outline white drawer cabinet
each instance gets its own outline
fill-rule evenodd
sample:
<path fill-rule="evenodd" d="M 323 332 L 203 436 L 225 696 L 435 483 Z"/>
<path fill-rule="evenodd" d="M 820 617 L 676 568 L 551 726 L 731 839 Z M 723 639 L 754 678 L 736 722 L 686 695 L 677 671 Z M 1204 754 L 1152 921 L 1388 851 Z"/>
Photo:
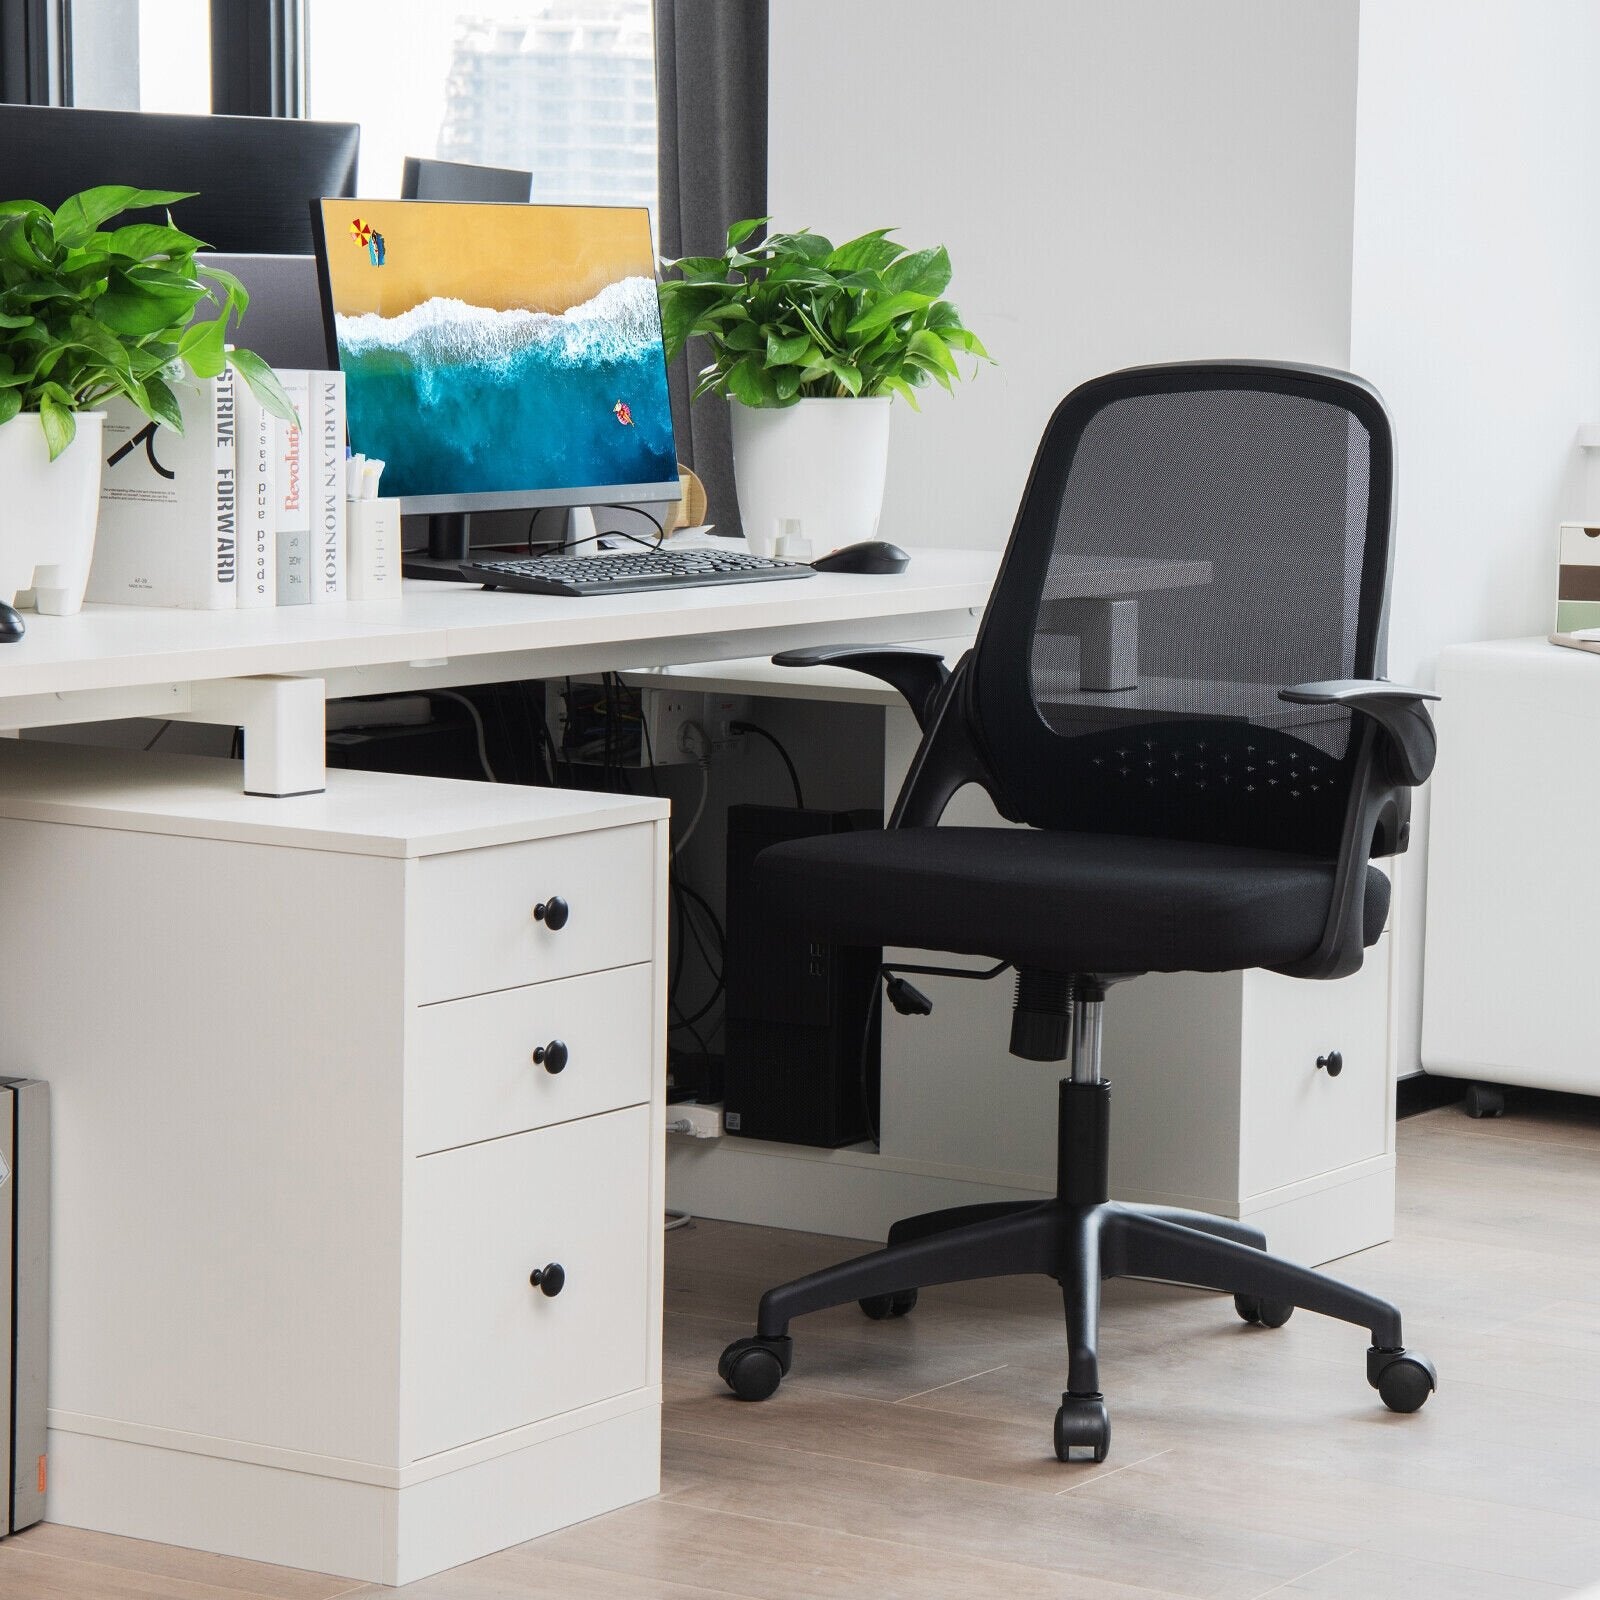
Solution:
<path fill-rule="evenodd" d="M 416 1460 L 644 1386 L 648 1350 L 647 1239 L 636 1223 L 644 1208 L 651 1123 L 647 1108 L 636 1107 L 420 1159 L 413 1167 L 408 1186 L 416 1222 L 408 1237 L 403 1380 L 409 1455 Z M 553 1264 L 561 1269 L 559 1293 L 549 1296 L 529 1280 Z"/>
<path fill-rule="evenodd" d="M 641 964 L 420 1007 L 411 1012 L 406 1083 L 407 1146 L 414 1154 L 430 1153 L 643 1102 L 651 1095 L 651 1042 L 661 1025 L 652 964 Z"/>
<path fill-rule="evenodd" d="M 411 958 L 413 991 L 420 1002 L 465 996 L 647 960 L 651 952 L 651 834 L 645 827 L 428 858 L 418 862 Z M 557 914 L 540 916 L 540 909 L 558 905 Z"/>
<path fill-rule="evenodd" d="M 0 841 L 11 882 L 39 912 L 0 933 L 0 1000 L 11 1023 L 8 1069 L 51 1082 L 55 1126 L 50 1519 L 384 1583 L 406 1582 L 658 1490 L 664 1091 L 665 803 L 656 800 L 335 772 L 325 794 L 277 801 L 241 796 L 234 764 L 12 742 L 0 751 Z M 555 1261 L 569 1274 L 559 1296 L 543 1295 L 528 1274 Z M 531 913 L 558 894 L 569 910 L 559 929 Z M 568 1048 L 559 1074 L 532 1057 L 558 1039 Z"/>

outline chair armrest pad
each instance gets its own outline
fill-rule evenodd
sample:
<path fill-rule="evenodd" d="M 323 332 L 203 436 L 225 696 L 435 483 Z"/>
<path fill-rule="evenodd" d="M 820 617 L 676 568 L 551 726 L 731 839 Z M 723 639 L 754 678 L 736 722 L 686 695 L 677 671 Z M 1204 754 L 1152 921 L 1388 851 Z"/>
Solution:
<path fill-rule="evenodd" d="M 1376 722 L 1386 735 L 1395 778 L 1408 786 L 1420 785 L 1431 774 L 1437 751 L 1437 737 L 1426 703 L 1442 698 L 1435 692 L 1379 680 L 1346 679 L 1309 683 L 1280 689 L 1279 699 L 1296 704 L 1337 706 L 1357 712 Z"/>
<path fill-rule="evenodd" d="M 909 647 L 874 645 L 833 645 L 797 648 L 772 656 L 774 665 L 794 668 L 833 666 L 859 672 L 888 684 L 905 698 L 923 729 L 927 726 L 934 701 L 951 674 L 941 653 Z"/>

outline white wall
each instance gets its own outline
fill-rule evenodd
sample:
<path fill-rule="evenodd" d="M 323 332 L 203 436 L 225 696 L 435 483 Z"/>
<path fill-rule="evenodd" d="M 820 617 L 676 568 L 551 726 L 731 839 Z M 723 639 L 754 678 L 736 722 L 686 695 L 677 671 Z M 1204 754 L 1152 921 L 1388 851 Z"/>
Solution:
<path fill-rule="evenodd" d="M 1399 495 L 1389 663 L 1394 678 L 1431 684 L 1438 652 L 1452 642 L 1546 632 L 1553 623 L 1557 524 L 1563 516 L 1600 514 L 1582 507 L 1575 428 L 1600 416 L 1600 208 L 1596 203 L 1597 123 L 1593 89 L 1600 66 L 1600 6 L 1579 0 L 1369 0 L 1361 10 L 1351 364 L 1384 392 L 1396 427 Z M 1426 796 L 1418 810 L 1401 909 L 1400 1070 L 1416 1065 L 1420 1033 Z"/>
<path fill-rule="evenodd" d="M 1003 545 L 1043 425 L 1056 402 L 1081 380 L 1129 363 L 1215 356 L 1293 358 L 1341 366 L 1348 364 L 1357 0 L 1117 0 L 868 0 L 776 0 L 771 17 L 769 208 L 782 226 L 810 226 L 836 239 L 892 223 L 911 247 L 946 243 L 956 268 L 951 294 L 999 362 L 950 398 L 935 390 L 918 416 L 897 403 L 882 533 L 911 543 Z"/>

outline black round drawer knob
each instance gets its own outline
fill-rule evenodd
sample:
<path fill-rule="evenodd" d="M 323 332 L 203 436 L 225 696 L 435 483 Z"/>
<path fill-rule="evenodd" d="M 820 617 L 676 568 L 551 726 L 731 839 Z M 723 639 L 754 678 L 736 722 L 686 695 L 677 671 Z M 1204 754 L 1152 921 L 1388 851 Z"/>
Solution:
<path fill-rule="evenodd" d="M 1339 1076 L 1343 1069 L 1344 1062 L 1341 1051 L 1334 1050 L 1317 1058 L 1316 1065 L 1318 1069 L 1325 1070 L 1330 1078 Z"/>
<path fill-rule="evenodd" d="M 543 1267 L 534 1269 L 530 1274 L 529 1280 L 531 1285 L 541 1290 L 544 1295 L 552 1298 L 560 1293 L 565 1283 L 565 1271 L 560 1263 L 550 1263 Z"/>
<path fill-rule="evenodd" d="M 539 902 L 534 909 L 534 917 L 553 931 L 558 931 L 567 923 L 570 912 L 569 904 L 560 896 L 552 896 L 546 901 Z"/>
<path fill-rule="evenodd" d="M 569 1049 L 565 1042 L 559 1039 L 553 1039 L 547 1044 L 536 1047 L 532 1053 L 533 1062 L 544 1067 L 547 1072 L 554 1075 L 563 1071 L 569 1060 Z"/>

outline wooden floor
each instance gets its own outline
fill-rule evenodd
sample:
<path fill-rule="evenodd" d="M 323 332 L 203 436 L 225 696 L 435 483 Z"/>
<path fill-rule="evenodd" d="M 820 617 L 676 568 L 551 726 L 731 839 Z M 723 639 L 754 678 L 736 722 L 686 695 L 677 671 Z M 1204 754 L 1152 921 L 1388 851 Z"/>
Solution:
<path fill-rule="evenodd" d="M 1600 1102 L 1551 1099 L 1478 1124 L 1448 1106 L 1402 1122 L 1398 1239 L 1342 1264 L 1343 1275 L 1402 1304 L 1408 1341 L 1436 1359 L 1442 1389 L 1418 1416 L 1390 1416 L 1364 1383 L 1364 1334 L 1300 1313 L 1281 1331 L 1244 1328 L 1223 1298 L 1132 1283 L 1107 1285 L 1101 1367 L 1113 1419 L 1112 1455 L 1102 1467 L 1059 1465 L 1049 1435 L 1064 1371 L 1055 1287 L 1030 1281 L 925 1292 L 911 1319 L 878 1326 L 845 1309 L 797 1323 L 797 1366 L 777 1398 L 761 1406 L 735 1403 L 713 1374 L 717 1352 L 748 1329 L 759 1288 L 845 1255 L 838 1241 L 707 1222 L 669 1234 L 664 1496 L 406 1588 L 413 1600 L 705 1600 L 709 1597 L 1144 1600 L 1154 1596 L 1303 1596 L 1386 1600 L 1544 1600 L 1600 1579 Z M 392 1591 L 45 1525 L 0 1545 L 0 1596 L 8 1600 L 322 1600 Z"/>

